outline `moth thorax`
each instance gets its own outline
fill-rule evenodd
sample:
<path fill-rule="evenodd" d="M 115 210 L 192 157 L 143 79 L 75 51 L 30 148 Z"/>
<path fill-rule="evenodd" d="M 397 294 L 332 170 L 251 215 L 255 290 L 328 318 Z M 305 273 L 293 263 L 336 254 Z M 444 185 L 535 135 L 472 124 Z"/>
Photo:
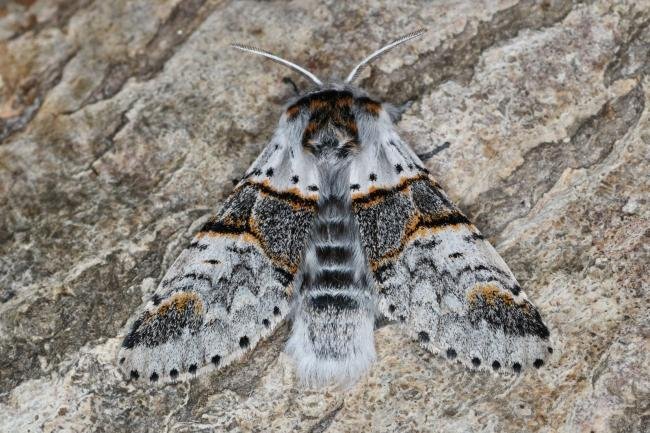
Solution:
<path fill-rule="evenodd" d="M 335 129 L 330 129 L 305 142 L 304 147 L 320 159 L 344 159 L 354 153 L 358 148 L 358 144 L 355 137 L 350 137 L 342 132 Z"/>

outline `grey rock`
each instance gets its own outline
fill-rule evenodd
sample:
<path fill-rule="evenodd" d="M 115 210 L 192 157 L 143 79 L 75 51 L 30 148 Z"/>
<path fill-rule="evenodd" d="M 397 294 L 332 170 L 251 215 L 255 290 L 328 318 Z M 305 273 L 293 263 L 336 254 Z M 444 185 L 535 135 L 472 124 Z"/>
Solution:
<path fill-rule="evenodd" d="M 525 1 L 273 2 L 202 0 L 158 1 L 24 0 L 0 3 L 0 432 L 102 431 L 123 432 L 295 431 L 650 432 L 650 298 L 649 294 L 650 196 L 650 1 L 601 0 L 585 2 L 562 0 Z M 355 61 L 392 38 L 423 26 L 429 29 L 423 38 L 384 57 L 361 76 L 361 85 L 376 97 L 398 105 L 411 101 L 398 126 L 417 152 L 431 155 L 427 166 L 505 258 L 550 325 L 556 349 L 547 367 L 515 378 L 472 372 L 424 351 L 389 324 L 376 332 L 378 361 L 369 375 L 350 390 L 300 388 L 282 349 L 289 333 L 287 325 L 256 349 L 251 356 L 217 373 L 175 386 L 153 387 L 125 382 L 114 363 L 123 325 L 200 225 L 232 189 L 232 180 L 242 175 L 273 130 L 283 104 L 293 91 L 281 80 L 289 75 L 303 88 L 307 83 L 286 69 L 226 48 L 231 40 L 252 43 L 282 54 L 324 77 L 343 77 Z"/>

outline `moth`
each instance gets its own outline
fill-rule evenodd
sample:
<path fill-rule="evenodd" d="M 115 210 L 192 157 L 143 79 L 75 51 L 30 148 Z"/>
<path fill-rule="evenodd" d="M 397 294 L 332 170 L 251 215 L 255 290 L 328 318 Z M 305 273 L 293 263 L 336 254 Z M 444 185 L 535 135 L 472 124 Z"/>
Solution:
<path fill-rule="evenodd" d="M 549 332 L 535 306 L 528 299 L 504 261 L 469 219 L 452 203 L 417 155 L 400 137 L 396 128 L 398 109 L 374 99 L 352 83 L 364 67 L 391 48 L 422 35 L 422 30 L 402 36 L 359 62 L 344 81 L 323 82 L 311 72 L 274 54 L 252 47 L 234 44 L 235 48 L 269 58 L 306 76 L 315 86 L 288 102 L 271 139 L 215 216 L 209 219 L 172 265 L 154 293 L 129 322 L 117 361 L 128 378 L 160 383 L 181 380 L 226 366 L 246 354 L 288 318 L 293 324 L 286 350 L 294 358 L 299 378 L 310 384 L 352 384 L 367 372 L 376 356 L 373 335 L 378 319 L 396 322 L 406 334 L 430 351 L 461 362 L 469 368 L 518 372 L 527 367 L 541 367 L 551 352 Z"/>

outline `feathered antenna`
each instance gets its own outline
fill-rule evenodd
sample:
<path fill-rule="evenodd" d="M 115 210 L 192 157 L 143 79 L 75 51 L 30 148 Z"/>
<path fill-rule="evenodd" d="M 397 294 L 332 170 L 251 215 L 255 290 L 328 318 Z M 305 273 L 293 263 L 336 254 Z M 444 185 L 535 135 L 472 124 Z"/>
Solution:
<path fill-rule="evenodd" d="M 356 79 L 363 69 L 366 66 L 373 60 L 395 47 L 403 43 L 411 40 L 420 36 L 425 33 L 426 29 L 419 29 L 419 30 L 412 32 L 401 37 L 397 39 L 376 51 L 364 59 L 352 70 L 344 82 L 351 83 Z"/>
<path fill-rule="evenodd" d="M 322 81 L 312 73 L 301 67 L 291 62 L 264 50 L 251 46 L 234 43 L 230 45 L 231 47 L 247 52 L 263 56 L 283 65 L 287 66 L 292 69 L 302 74 L 308 78 L 312 81 L 317 85 L 322 85 Z"/>

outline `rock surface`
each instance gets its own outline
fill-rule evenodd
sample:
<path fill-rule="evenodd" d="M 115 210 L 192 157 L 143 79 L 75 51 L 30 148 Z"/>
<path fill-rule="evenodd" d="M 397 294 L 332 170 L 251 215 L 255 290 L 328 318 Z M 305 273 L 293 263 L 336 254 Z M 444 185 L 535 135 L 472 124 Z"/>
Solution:
<path fill-rule="evenodd" d="M 648 270 L 650 259 L 650 1 L 408 1 L 370 2 L 170 0 L 21 0 L 0 3 L 0 432 L 133 432 L 285 431 L 326 432 L 650 432 L 650 304 Z M 114 363 L 122 326 L 200 225 L 229 192 L 271 134 L 290 89 L 281 81 L 286 75 L 306 84 L 286 69 L 226 48 L 230 41 L 250 42 L 284 55 L 323 76 L 343 77 L 357 59 L 394 37 L 423 26 L 429 29 L 423 38 L 386 56 L 362 76 L 361 85 L 379 98 L 395 103 L 414 102 L 399 124 L 403 134 L 420 154 L 437 149 L 427 166 L 502 254 L 551 327 L 557 349 L 546 368 L 515 377 L 478 374 L 425 352 L 390 325 L 377 331 L 378 361 L 369 375 L 351 390 L 297 388 L 291 362 L 281 351 L 288 334 L 287 326 L 241 362 L 190 383 L 156 388 L 124 382 Z"/>

